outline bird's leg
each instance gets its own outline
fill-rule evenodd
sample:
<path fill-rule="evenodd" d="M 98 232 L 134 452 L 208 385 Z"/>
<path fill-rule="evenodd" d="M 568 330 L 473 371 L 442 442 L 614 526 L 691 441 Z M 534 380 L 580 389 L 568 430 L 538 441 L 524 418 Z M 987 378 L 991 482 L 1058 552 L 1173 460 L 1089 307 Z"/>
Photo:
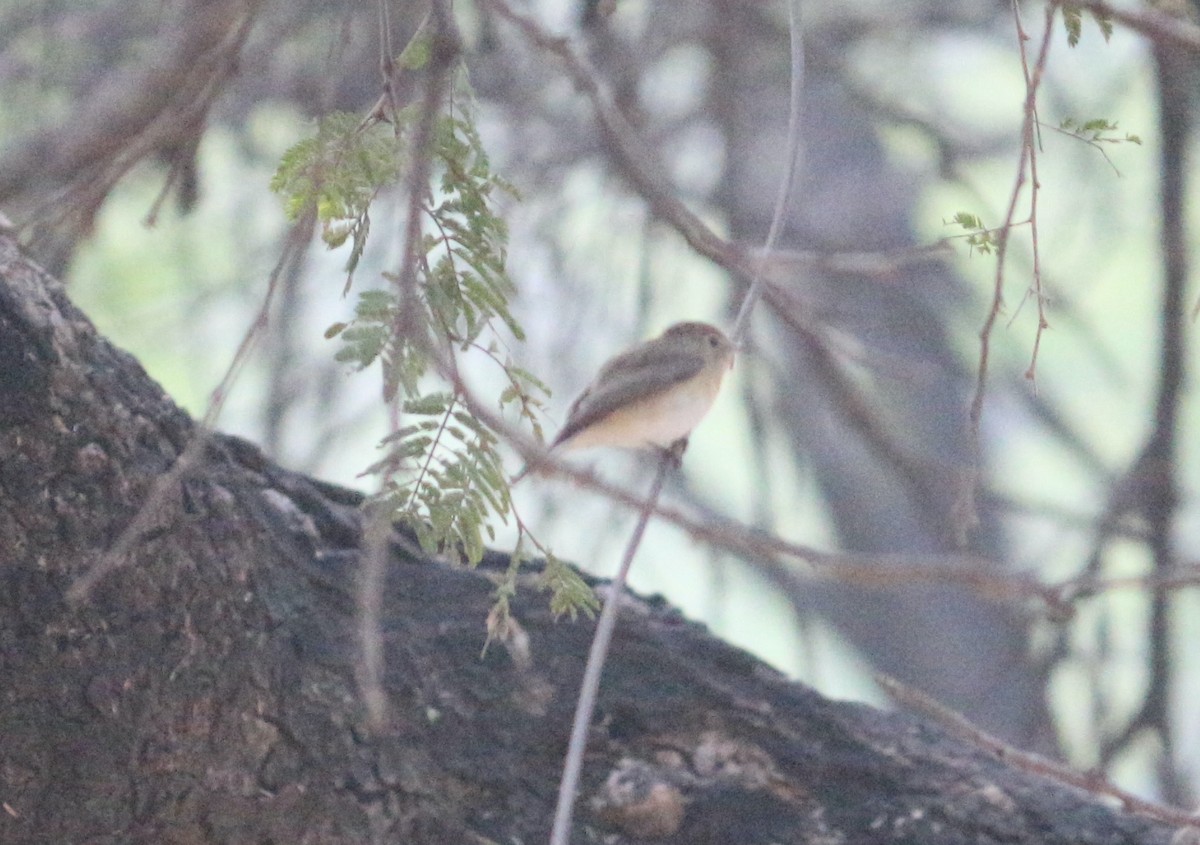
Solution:
<path fill-rule="evenodd" d="M 677 470 L 681 467 L 683 455 L 688 445 L 689 438 L 686 436 L 675 441 L 663 451 L 663 457 L 671 462 L 673 468 Z"/>

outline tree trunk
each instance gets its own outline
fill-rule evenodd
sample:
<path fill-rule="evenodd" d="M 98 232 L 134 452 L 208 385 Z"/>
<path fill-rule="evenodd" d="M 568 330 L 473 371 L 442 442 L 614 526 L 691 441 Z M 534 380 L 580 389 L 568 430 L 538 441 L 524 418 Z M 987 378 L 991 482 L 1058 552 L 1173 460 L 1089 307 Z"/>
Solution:
<path fill-rule="evenodd" d="M 129 356 L 112 348 L 68 301 L 63 290 L 0 235 L 0 564 L 4 580 L 0 618 L 0 843 L 534 843 L 545 840 L 591 623 L 554 622 L 541 595 L 525 589 L 512 604 L 524 635 L 481 654 L 494 576 L 508 561 L 498 552 L 473 572 L 419 557 L 398 532 L 391 543 L 384 626 L 391 719 L 386 730 L 371 732 L 358 696 L 355 580 L 362 539 L 358 494 L 283 470 L 243 440 L 212 434 L 191 469 L 169 484 L 161 480 L 198 430 Z M 619 624 L 590 745 L 574 842 L 767 843 L 1167 843 L 1173 829 L 1016 767 L 917 718 L 826 700 L 712 637 L 660 602 L 630 599 Z M 66 591 L 115 546 L 130 545 L 126 560 L 76 604 Z"/>

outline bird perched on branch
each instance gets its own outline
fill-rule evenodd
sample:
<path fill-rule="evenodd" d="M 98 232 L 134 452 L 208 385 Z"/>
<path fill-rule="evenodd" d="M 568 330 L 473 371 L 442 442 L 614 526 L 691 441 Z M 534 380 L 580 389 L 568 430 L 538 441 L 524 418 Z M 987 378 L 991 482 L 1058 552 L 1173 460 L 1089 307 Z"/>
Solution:
<path fill-rule="evenodd" d="M 637 449 L 656 448 L 667 450 L 682 442 L 709 411 L 734 360 L 734 345 L 720 329 L 702 322 L 681 322 L 670 327 L 660 336 L 640 344 L 609 360 L 569 409 L 566 422 L 550 446 L 552 452 L 599 446 Z M 529 465 L 512 480 L 514 484 L 530 470 Z"/>

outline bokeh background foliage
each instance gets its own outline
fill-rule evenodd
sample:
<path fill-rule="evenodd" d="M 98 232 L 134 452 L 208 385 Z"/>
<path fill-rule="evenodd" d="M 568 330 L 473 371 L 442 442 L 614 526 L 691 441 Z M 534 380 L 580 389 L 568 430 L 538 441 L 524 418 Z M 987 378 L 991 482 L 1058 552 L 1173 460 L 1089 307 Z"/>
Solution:
<path fill-rule="evenodd" d="M 669 500 L 712 521 L 730 519 L 893 572 L 883 587 L 789 561 L 722 555 L 674 528 L 654 524 L 632 578 L 637 589 L 662 592 L 692 615 L 828 694 L 883 701 L 871 673 L 879 669 L 924 691 L 1013 743 L 1104 771 L 1141 792 L 1192 807 L 1200 780 L 1197 572 L 1200 525 L 1195 351 L 1196 137 L 1200 50 L 1114 22 L 1111 36 L 1084 10 L 1075 48 L 1059 11 L 1038 96 L 1036 264 L 1026 188 L 1009 242 L 980 430 L 979 522 L 966 549 L 1011 591 L 919 575 L 924 562 L 961 560 L 953 511 L 974 451 L 968 417 L 998 258 L 953 221 L 964 211 L 988 229 L 1003 224 L 1018 165 L 1026 90 L 1015 20 L 1041 45 L 1044 5 L 989 2 L 805 2 L 803 169 L 738 369 L 713 415 L 697 432 Z M 303 0 L 0 0 L 0 207 L 106 334 L 134 353 L 185 407 L 201 416 L 277 275 L 268 318 L 217 424 L 256 441 L 286 465 L 360 487 L 392 422 L 378 370 L 356 371 L 330 326 L 362 324 L 362 293 L 389 312 L 409 209 L 404 155 L 376 160 L 390 184 L 369 197 L 369 235 L 355 255 L 361 208 L 344 209 L 345 228 L 314 223 L 295 244 L 303 203 L 289 205 L 270 187 L 299 144 L 333 130 L 353 133 L 381 98 L 379 7 Z M 487 199 L 504 229 L 485 268 L 504 293 L 493 319 L 458 322 L 460 376 L 477 391 L 501 397 L 515 368 L 555 390 L 543 409 L 519 407 L 552 432 L 573 395 L 610 352 L 682 318 L 729 322 L 745 282 L 697 254 L 616 155 L 589 102 L 552 55 L 481 0 L 453 5 L 463 44 L 443 137 L 476 149 L 497 189 Z M 547 32 L 569 34 L 674 195 L 730 243 L 753 249 L 764 240 L 787 161 L 788 25 L 784 4 L 711 0 L 685 4 L 548 0 L 523 6 Z M 497 546 L 513 548 L 525 524 L 550 548 L 600 575 L 610 571 L 630 523 L 627 511 L 562 482 L 533 481 L 514 493 L 521 520 L 487 522 Z M 386 18 L 397 54 L 426 19 L 423 3 L 390 3 Z M 428 64 L 412 60 L 394 75 L 396 107 L 411 109 L 427 89 Z M 636 457 L 589 456 L 601 474 L 635 487 L 645 479 Z M 1123 4 L 1117 11 L 1165 16 L 1194 37 L 1200 8 L 1187 1 L 1167 10 Z M 500 441 L 488 495 L 508 496 L 498 478 L 521 463 Z M 1035 265 L 1049 328 L 1041 334 L 1034 379 L 1027 378 L 1039 324 Z M 445 384 L 412 372 L 413 391 L 436 398 Z M 386 153 L 397 126 L 372 126 Z M 464 438 L 484 436 L 459 419 Z"/>

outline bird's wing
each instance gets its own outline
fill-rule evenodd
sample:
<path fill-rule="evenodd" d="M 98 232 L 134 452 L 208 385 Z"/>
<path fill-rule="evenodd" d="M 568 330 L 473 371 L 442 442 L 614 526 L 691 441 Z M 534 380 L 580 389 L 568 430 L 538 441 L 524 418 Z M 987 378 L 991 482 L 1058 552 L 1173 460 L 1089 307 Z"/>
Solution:
<path fill-rule="evenodd" d="M 639 371 L 654 364 L 664 356 L 662 337 L 645 341 L 630 348 L 607 361 L 599 371 L 593 384 L 597 384 L 606 380 L 617 373 Z M 667 355 L 671 354 L 668 347 Z"/>
<path fill-rule="evenodd" d="M 703 357 L 687 352 L 665 353 L 660 349 L 646 349 L 644 345 L 630 350 L 614 359 L 604 366 L 596 380 L 576 399 L 569 410 L 566 422 L 552 444 L 556 446 L 623 407 L 664 391 L 697 375 L 705 364 Z"/>

